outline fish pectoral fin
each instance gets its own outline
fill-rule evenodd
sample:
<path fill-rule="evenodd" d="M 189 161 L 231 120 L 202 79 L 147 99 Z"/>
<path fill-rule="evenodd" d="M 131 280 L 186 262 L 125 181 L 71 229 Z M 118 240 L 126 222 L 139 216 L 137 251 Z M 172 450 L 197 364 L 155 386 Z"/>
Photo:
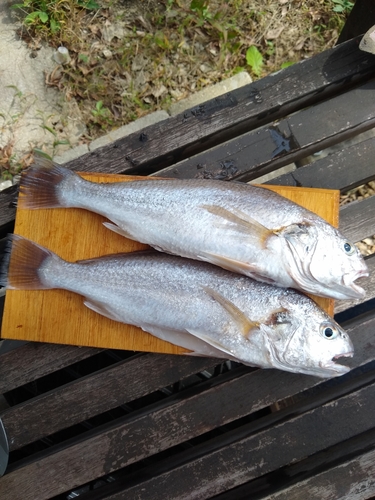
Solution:
<path fill-rule="evenodd" d="M 200 206 L 212 214 L 217 216 L 235 225 L 236 229 L 241 232 L 245 232 L 248 236 L 254 235 L 262 245 L 265 245 L 267 238 L 275 233 L 245 213 L 237 209 L 232 208 L 231 210 L 215 205 L 204 205 Z"/>
<path fill-rule="evenodd" d="M 103 225 L 110 230 L 124 237 L 134 240 L 134 236 L 133 236 L 128 232 L 117 225 L 110 222 L 103 222 Z"/>
<path fill-rule="evenodd" d="M 119 322 L 119 321 L 124 322 L 114 314 L 108 310 L 104 304 L 97 302 L 91 300 L 91 299 L 87 299 L 84 301 L 84 305 L 95 312 L 109 319 Z"/>
<path fill-rule="evenodd" d="M 244 274 L 258 280 L 268 282 L 270 283 L 272 281 L 267 276 L 263 276 L 262 273 L 263 271 L 256 265 L 237 260 L 221 255 L 210 252 L 200 252 L 200 254 L 196 257 L 200 260 L 212 263 L 218 266 L 233 272 Z"/>
<path fill-rule="evenodd" d="M 231 317 L 237 325 L 242 335 L 246 338 L 248 338 L 252 331 L 259 328 L 260 324 L 261 323 L 250 320 L 245 313 L 238 308 L 234 303 L 224 297 L 219 293 L 212 289 L 208 287 L 203 287 L 206 293 L 213 299 L 217 302 L 229 313 Z"/>

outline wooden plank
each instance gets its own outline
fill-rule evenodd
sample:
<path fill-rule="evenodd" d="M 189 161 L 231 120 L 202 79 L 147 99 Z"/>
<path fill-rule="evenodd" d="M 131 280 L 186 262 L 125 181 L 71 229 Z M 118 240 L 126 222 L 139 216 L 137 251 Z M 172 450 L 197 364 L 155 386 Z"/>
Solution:
<path fill-rule="evenodd" d="M 22 500 L 50 497 L 123 467 L 229 422 L 256 411 L 274 402 L 324 382 L 312 377 L 271 370 L 258 370 L 250 373 L 242 372 L 237 379 L 231 374 L 209 381 L 170 398 L 161 403 L 117 420 L 111 424 L 87 433 L 73 441 L 49 449 L 22 464 L 14 464 L 15 469 L 0 480 L 0 495 L 3 500 L 16 497 L 6 496 L 22 490 Z M 296 460 L 364 431 L 373 424 L 373 408 L 367 405 L 375 405 L 374 389 L 371 385 L 371 394 L 364 394 L 359 399 L 355 393 L 349 407 L 337 400 L 324 406 L 326 413 L 307 423 L 301 428 L 295 418 L 285 423 L 278 423 L 268 431 L 263 431 L 258 441 L 249 441 L 248 452 L 246 441 L 241 449 L 238 467 L 229 457 L 227 469 L 225 465 L 227 451 L 235 457 L 238 440 L 253 434 L 259 427 L 271 425 L 267 420 L 258 420 L 218 439 L 218 447 L 225 445 L 216 465 L 212 445 L 208 444 L 210 451 L 203 451 L 199 446 L 193 449 L 195 470 L 199 471 L 199 462 L 207 457 L 209 464 L 201 463 L 204 470 L 217 472 L 216 482 L 222 473 L 228 481 L 228 475 L 240 476 L 239 468 L 253 472 L 254 476 L 244 477 L 244 482 L 267 471 L 262 466 L 258 469 L 250 464 L 263 464 L 259 457 L 251 453 L 267 453 L 267 465 L 272 470 L 290 462 L 289 457 L 280 465 L 278 460 L 283 458 L 285 444 L 294 447 L 291 452 Z M 375 326 L 375 312 L 364 320 L 357 319 L 350 322 L 349 331 L 354 343 L 356 354 L 353 360 L 345 360 L 346 365 L 359 366 L 375 359 L 375 342 L 373 333 Z M 338 385 L 324 396 L 329 400 L 366 382 L 353 379 L 352 383 L 344 378 L 338 378 Z M 156 488 L 155 498 L 164 498 L 159 489 L 165 484 L 163 477 L 145 485 L 148 492 Z M 190 479 L 189 470 L 182 468 L 181 475 L 171 476 L 170 481 L 178 483 L 185 476 Z M 293 416 L 296 410 L 292 407 L 280 416 L 274 414 L 269 417 L 283 422 L 288 412 Z M 316 448 L 315 434 L 319 434 L 320 445 Z M 171 459 L 166 459 L 166 467 L 171 468 Z M 259 442 L 270 445 L 258 449 Z M 309 398 L 304 404 L 309 405 L 314 404 Z M 291 431 L 293 438 L 284 439 Z M 201 474 L 199 483 L 206 483 Z M 321 404 L 321 397 L 314 403 Z M 299 450 L 301 456 L 294 455 Z M 176 465 L 176 455 L 172 463 Z M 316 411 L 323 411 L 321 406 Z M 340 406 L 339 414 L 335 413 Z"/>
<path fill-rule="evenodd" d="M 197 392 L 195 389 L 183 397 L 177 396 L 175 404 L 166 403 L 158 406 L 153 412 L 149 410 L 117 421 L 100 432 L 96 432 L 85 441 L 81 439 L 77 443 L 59 450 L 53 456 L 50 449 L 46 457 L 40 458 L 33 463 L 9 473 L 0 482 L 0 497 L 6 499 L 7 488 L 17 481 L 18 487 L 22 487 L 24 481 L 28 480 L 28 487 L 23 500 L 35 498 L 47 498 L 123 467 L 194 437 L 261 407 L 268 400 L 273 400 L 273 392 L 277 375 L 276 371 L 267 371 L 270 378 L 266 397 L 253 384 L 261 374 L 260 370 L 222 384 L 216 384 L 211 382 Z M 287 373 L 285 379 L 300 386 L 301 378 Z M 83 455 L 85 459 L 85 468 L 79 467 Z M 283 393 L 291 392 L 286 382 Z M 248 390 L 250 382 L 255 392 Z M 170 429 L 173 421 L 173 433 Z"/>
<path fill-rule="evenodd" d="M 286 165 L 339 142 L 358 133 L 373 127 L 375 123 L 375 109 L 368 105 L 369 94 L 375 94 L 374 88 L 375 82 L 371 81 L 361 87 L 357 87 L 322 103 L 317 104 L 286 117 L 277 122 L 256 129 L 171 166 L 156 173 L 161 177 L 168 177 L 193 178 L 198 177 L 247 181 Z"/>
<path fill-rule="evenodd" d="M 214 497 L 217 500 L 244 500 L 248 498 L 257 498 L 260 491 L 259 499 L 265 497 L 269 500 L 272 496 L 285 491 L 289 487 L 300 484 L 310 479 L 319 478 L 321 471 L 335 470 L 339 464 L 349 463 L 357 457 L 358 460 L 361 455 L 375 448 L 375 427 L 365 433 L 346 440 L 313 455 L 291 464 L 264 476 L 259 477 L 236 488 L 224 492 Z M 103 493 L 104 488 L 110 493 L 115 490 L 115 484 L 112 484 L 101 488 L 101 495 L 93 495 L 89 500 L 103 500 L 109 497 Z M 81 500 L 87 500 L 84 495 Z M 336 499 L 335 494 L 330 498 Z M 338 486 L 340 481 L 335 484 Z"/>
<path fill-rule="evenodd" d="M 317 474 L 313 477 L 297 483 L 280 491 L 262 497 L 263 500 L 299 500 L 302 498 L 306 498 L 310 500 L 362 500 L 366 498 L 373 498 L 375 495 L 375 450 L 371 450 L 357 457 Z"/>
<path fill-rule="evenodd" d="M 375 196 L 371 196 L 371 197 L 344 205 L 340 210 L 340 219 L 339 228 L 348 238 L 351 242 L 357 242 L 362 240 L 375 234 Z"/>
<path fill-rule="evenodd" d="M 114 408 L 167 386 L 187 377 L 217 365 L 218 361 L 209 358 L 189 357 L 182 357 L 177 363 L 175 357 L 170 355 L 158 356 L 154 354 L 147 354 L 133 357 L 53 390 L 6 410 L 0 416 L 7 434 L 11 437 L 9 445 L 10 452 L 25 445 Z"/>
<path fill-rule="evenodd" d="M 341 191 L 346 191 L 365 183 L 375 178 L 375 172 L 373 160 L 375 153 L 375 138 L 373 137 L 360 143 L 349 146 L 343 142 L 341 149 L 325 157 L 305 165 L 290 173 L 278 176 L 265 184 L 313 187 L 324 187 L 328 189 L 338 189 Z"/>
<path fill-rule="evenodd" d="M 372 385 L 334 401 L 328 403 L 289 420 L 278 424 L 255 434 L 251 434 L 251 423 L 243 427 L 242 437 L 219 448 L 214 449 L 209 453 L 202 453 L 186 463 L 181 456 L 180 464 L 175 457 L 174 468 L 170 469 L 171 464 L 162 463 L 138 475 L 138 483 L 131 482 L 117 495 L 106 496 L 107 500 L 126 498 L 130 500 L 142 498 L 142 492 L 147 491 L 149 500 L 163 498 L 183 500 L 206 499 L 291 463 L 299 460 L 373 428 L 373 413 L 375 409 L 375 387 Z M 167 464 L 168 470 L 164 470 Z"/>
<path fill-rule="evenodd" d="M 28 343 L 18 348 L 0 355 L 0 394 L 7 392 L 15 388 L 35 380 L 41 377 L 54 372 L 74 363 L 95 355 L 104 350 L 92 348 L 40 343 Z"/>
<path fill-rule="evenodd" d="M 2 326 L 2 338 L 97 347 L 180 354 L 187 350 L 156 338 L 136 327 L 113 321 L 98 314 L 84 306 L 82 296 L 62 290 L 8 290 L 6 297 Z M 15 232 L 44 246 L 55 252 L 61 257 L 69 261 L 74 261 L 108 254 L 138 250 L 147 247 L 108 230 L 103 225 L 104 217 L 85 210 L 78 209 L 40 210 L 26 210 L 18 209 Z M 338 224 L 338 191 L 312 190 L 279 186 L 269 188 L 317 213 L 334 225 Z M 130 181 L 135 178 L 130 176 L 115 176 L 107 174 L 84 174 L 84 176 L 98 182 Z M 333 314 L 333 301 L 319 297 L 314 298 L 328 313 Z M 76 231 L 77 227 L 85 228 L 78 236 Z"/>

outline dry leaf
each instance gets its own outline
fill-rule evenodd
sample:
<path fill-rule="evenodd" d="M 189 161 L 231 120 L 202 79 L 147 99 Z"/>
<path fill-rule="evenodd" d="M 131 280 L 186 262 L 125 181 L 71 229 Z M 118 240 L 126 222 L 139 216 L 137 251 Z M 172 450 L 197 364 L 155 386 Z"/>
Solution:
<path fill-rule="evenodd" d="M 284 29 L 284 26 L 280 26 L 280 27 L 274 29 L 270 29 L 266 34 L 266 39 L 268 39 L 270 40 L 279 38 L 280 35 Z"/>

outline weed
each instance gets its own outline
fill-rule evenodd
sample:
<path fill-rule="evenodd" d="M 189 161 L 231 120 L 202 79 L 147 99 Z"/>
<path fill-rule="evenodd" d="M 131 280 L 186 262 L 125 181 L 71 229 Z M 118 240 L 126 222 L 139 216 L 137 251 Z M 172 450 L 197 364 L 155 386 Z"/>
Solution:
<path fill-rule="evenodd" d="M 256 46 L 252 46 L 246 50 L 246 61 L 248 65 L 249 65 L 256 76 L 260 76 L 262 69 L 264 63 L 262 54 L 260 52 L 257 48 Z"/>
<path fill-rule="evenodd" d="M 103 105 L 103 101 L 100 101 L 96 102 L 95 108 L 91 110 L 91 112 L 94 118 L 93 120 L 95 124 L 99 125 L 102 129 L 104 129 L 108 127 L 108 125 L 112 125 L 113 123 L 112 118 L 111 120 L 112 115 L 111 111 L 106 107 Z"/>
<path fill-rule="evenodd" d="M 332 0 L 332 2 L 336 5 L 333 7 L 333 11 L 338 13 L 342 13 L 349 14 L 355 4 L 352 1 L 348 0 Z"/>
<path fill-rule="evenodd" d="M 88 10 L 99 9 L 100 7 L 95 0 L 23 0 L 23 2 L 12 5 L 11 8 L 21 11 L 25 16 L 23 20 L 24 24 L 34 32 L 46 38 L 57 33 L 67 24 L 67 20 L 72 12 L 76 8 L 84 9 Z"/>

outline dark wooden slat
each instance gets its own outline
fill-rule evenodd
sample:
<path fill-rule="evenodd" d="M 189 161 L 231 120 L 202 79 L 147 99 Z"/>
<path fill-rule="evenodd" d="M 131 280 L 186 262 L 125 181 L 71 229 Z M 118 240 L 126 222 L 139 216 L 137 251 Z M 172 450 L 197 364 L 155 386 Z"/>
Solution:
<path fill-rule="evenodd" d="M 375 171 L 373 161 L 375 153 L 375 138 L 370 138 L 358 144 L 348 146 L 343 142 L 342 149 L 331 154 L 314 162 L 301 167 L 291 173 L 282 175 L 267 182 L 266 184 L 298 186 L 333 189 L 338 189 L 342 191 L 346 191 L 365 183 L 375 178 Z"/>
<path fill-rule="evenodd" d="M 237 135 L 286 115 L 306 105 L 323 99 L 339 89 L 371 76 L 375 59 L 372 55 L 358 49 L 359 39 L 354 39 L 253 83 L 207 102 L 184 113 L 168 119 L 144 130 L 148 140 L 140 139 L 141 132 L 134 133 L 125 140 L 118 140 L 110 147 L 102 148 L 86 155 L 77 161 L 70 162 L 71 168 L 88 170 L 105 168 L 106 172 L 117 173 L 138 170 L 154 165 L 159 168 L 173 163 Z"/>
<path fill-rule="evenodd" d="M 375 126 L 375 111 L 368 106 L 369 93 L 375 93 L 375 80 L 351 90 L 328 101 L 315 105 L 284 118 L 270 126 L 261 127 L 220 145 L 158 172 L 156 175 L 166 177 L 194 178 L 198 176 L 222 179 L 233 179 L 248 181 L 285 165 L 291 163 L 352 136 L 356 133 L 364 131 Z"/>
<path fill-rule="evenodd" d="M 155 466 L 155 477 L 148 478 L 148 473 L 142 482 L 123 490 L 120 495 L 115 494 L 106 498 L 113 500 L 123 498 L 131 499 L 142 498 L 142 492 L 147 491 L 149 500 L 161 498 L 176 499 L 203 500 L 293 462 L 299 460 L 373 428 L 374 424 L 373 416 L 375 409 L 375 386 L 371 385 L 344 397 L 319 407 L 251 436 L 251 424 L 243 429 L 242 435 L 239 439 L 220 448 L 201 455 L 186 463 L 181 463 L 171 470 L 163 471 L 161 467 Z"/>
<path fill-rule="evenodd" d="M 373 236 L 375 233 L 375 195 L 360 201 L 350 203 L 342 207 L 340 211 L 340 230 L 353 242 L 357 242 L 367 237 Z"/>
<path fill-rule="evenodd" d="M 216 365 L 220 361 L 207 358 L 167 355 L 146 354 L 137 356 L 121 362 L 65 385 L 19 405 L 10 408 L 0 415 L 7 435 L 11 437 L 9 447 L 11 451 L 65 428 L 155 391 L 201 371 Z"/>
<path fill-rule="evenodd" d="M 12 187 L 2 191 L 0 191 L 0 228 L 2 228 L 11 222 L 15 217 L 16 209 L 14 203 L 17 198 L 17 194 L 18 188 L 17 186 L 12 186 Z M 1 235 L 2 238 L 4 235 Z"/>
<path fill-rule="evenodd" d="M 272 494 L 262 497 L 263 500 L 300 500 L 302 497 L 310 500 L 361 500 L 367 498 L 373 498 L 375 495 L 375 449 L 365 453 L 360 456 L 320 473 L 313 477 L 289 487 L 282 491 L 278 491 Z"/>
<path fill-rule="evenodd" d="M 103 349 L 92 348 L 40 343 L 33 342 L 25 344 L 18 348 L 3 354 L 0 357 L 0 394 L 8 391 L 48 374 L 103 351 Z"/>
<path fill-rule="evenodd" d="M 320 382 L 315 378 L 271 370 L 259 370 L 222 383 L 217 379 L 185 392 L 157 405 L 153 411 L 150 407 L 143 412 L 136 412 L 127 418 L 119 419 L 112 424 L 95 430 L 72 442 L 46 451 L 3 477 L 0 482 L 0 496 L 3 500 L 10 499 L 9 492 L 22 491 L 22 500 L 38 498 L 48 498 L 158 452 L 261 408 L 290 394 L 295 394 Z M 359 366 L 375 358 L 375 342 L 373 334 L 375 326 L 375 313 L 364 320 L 352 320 L 348 326 L 357 354 L 351 362 L 352 366 Z M 349 422 L 342 426 L 335 425 L 350 434 L 336 436 L 339 441 L 350 437 L 353 423 L 356 433 L 363 432 L 364 416 L 368 415 L 373 425 L 372 408 L 361 407 L 358 420 L 356 410 L 363 400 L 355 399 L 355 406 L 341 410 L 343 416 L 351 415 Z M 283 448 L 279 446 L 280 441 L 284 443 L 283 428 L 281 423 L 270 430 L 274 447 L 269 451 L 271 467 L 277 467 L 279 456 L 283 456 Z M 320 436 L 330 434 L 331 416 L 335 422 L 336 405 L 327 412 L 327 420 L 323 417 L 310 428 L 310 434 L 318 424 Z M 218 473 L 237 475 L 236 464 L 228 464 L 228 471 L 222 471 L 221 466 L 226 461 L 219 459 Z M 315 439 L 303 440 L 307 445 L 306 454 L 313 453 L 315 449 L 308 449 Z M 294 443 L 297 448 L 302 446 L 300 437 L 305 435 L 297 433 Z M 254 467 L 253 472 L 257 475 L 263 471 Z M 340 389 L 345 392 L 351 389 L 344 385 Z M 166 498 L 158 492 L 154 498 Z M 230 440 L 229 450 L 236 447 Z M 179 482 L 179 478 L 173 476 L 170 480 Z M 333 445 L 336 441 L 330 441 L 325 446 Z M 268 434 L 264 434 L 264 442 L 268 440 Z M 208 453 L 207 459 L 211 460 L 212 454 Z M 247 464 L 245 468 L 249 470 L 251 464 Z M 275 466 L 274 453 L 277 458 Z M 252 479 L 246 476 L 245 481 Z M 294 426 L 294 419 L 290 427 Z"/>
<path fill-rule="evenodd" d="M 125 419 L 115 426 L 113 425 L 87 441 L 63 450 L 55 455 L 38 461 L 37 465 L 25 466 L 25 470 L 29 469 L 28 476 L 36 466 L 39 471 L 34 480 L 28 478 L 30 497 L 26 495 L 23 500 L 34 498 L 48 498 L 48 494 L 57 494 L 56 486 L 41 485 L 40 477 L 52 484 L 52 477 L 48 478 L 48 470 L 44 471 L 45 467 L 54 469 L 59 464 L 67 463 L 67 470 L 54 473 L 55 483 L 58 475 L 63 472 L 63 477 L 59 477 L 57 483 L 63 481 L 65 489 L 90 480 L 170 447 L 266 406 L 275 400 L 275 388 L 279 375 L 275 370 L 263 371 L 259 370 L 218 384 L 214 381 L 206 384 L 197 391 L 193 390 L 191 395 L 173 398 L 176 402 L 171 401 L 152 412 L 150 410 L 143 414 Z M 296 377 L 291 374 L 283 374 L 284 381 L 279 390 L 277 396 L 285 397 L 303 389 L 308 384 L 314 384 L 319 382 L 308 377 Z M 77 472 L 77 467 L 83 456 L 85 456 L 86 470 Z M 23 481 L 24 473 L 20 471 L 18 480 Z M 0 494 L 4 492 L 0 480 Z M 171 422 L 173 422 L 173 432 L 171 432 Z"/>
<path fill-rule="evenodd" d="M 368 278 L 364 278 L 360 280 L 360 286 L 364 288 L 366 292 L 366 297 L 362 300 L 349 300 L 335 301 L 335 306 L 334 308 L 335 314 L 344 311 L 369 300 L 375 298 L 375 254 L 374 254 L 367 258 L 366 259 L 366 263 L 369 269 L 370 276 Z"/>
<path fill-rule="evenodd" d="M 272 497 L 272 493 L 276 495 L 287 490 L 287 489 L 310 479 L 319 478 L 321 471 L 334 470 L 338 466 L 344 463 L 350 463 L 355 457 L 359 457 L 369 451 L 375 449 L 375 427 L 367 432 L 354 437 L 299 461 L 282 468 L 269 474 L 248 482 L 238 487 L 214 496 L 213 500 L 244 500 L 256 498 L 257 500 Z M 93 495 L 89 500 L 102 500 L 108 497 L 105 495 Z M 87 500 L 87 496 L 83 495 L 81 500 Z M 112 491 L 111 485 L 105 488 Z M 331 498 L 337 500 L 334 494 Z M 353 498 L 351 497 L 346 497 L 348 500 Z"/>

